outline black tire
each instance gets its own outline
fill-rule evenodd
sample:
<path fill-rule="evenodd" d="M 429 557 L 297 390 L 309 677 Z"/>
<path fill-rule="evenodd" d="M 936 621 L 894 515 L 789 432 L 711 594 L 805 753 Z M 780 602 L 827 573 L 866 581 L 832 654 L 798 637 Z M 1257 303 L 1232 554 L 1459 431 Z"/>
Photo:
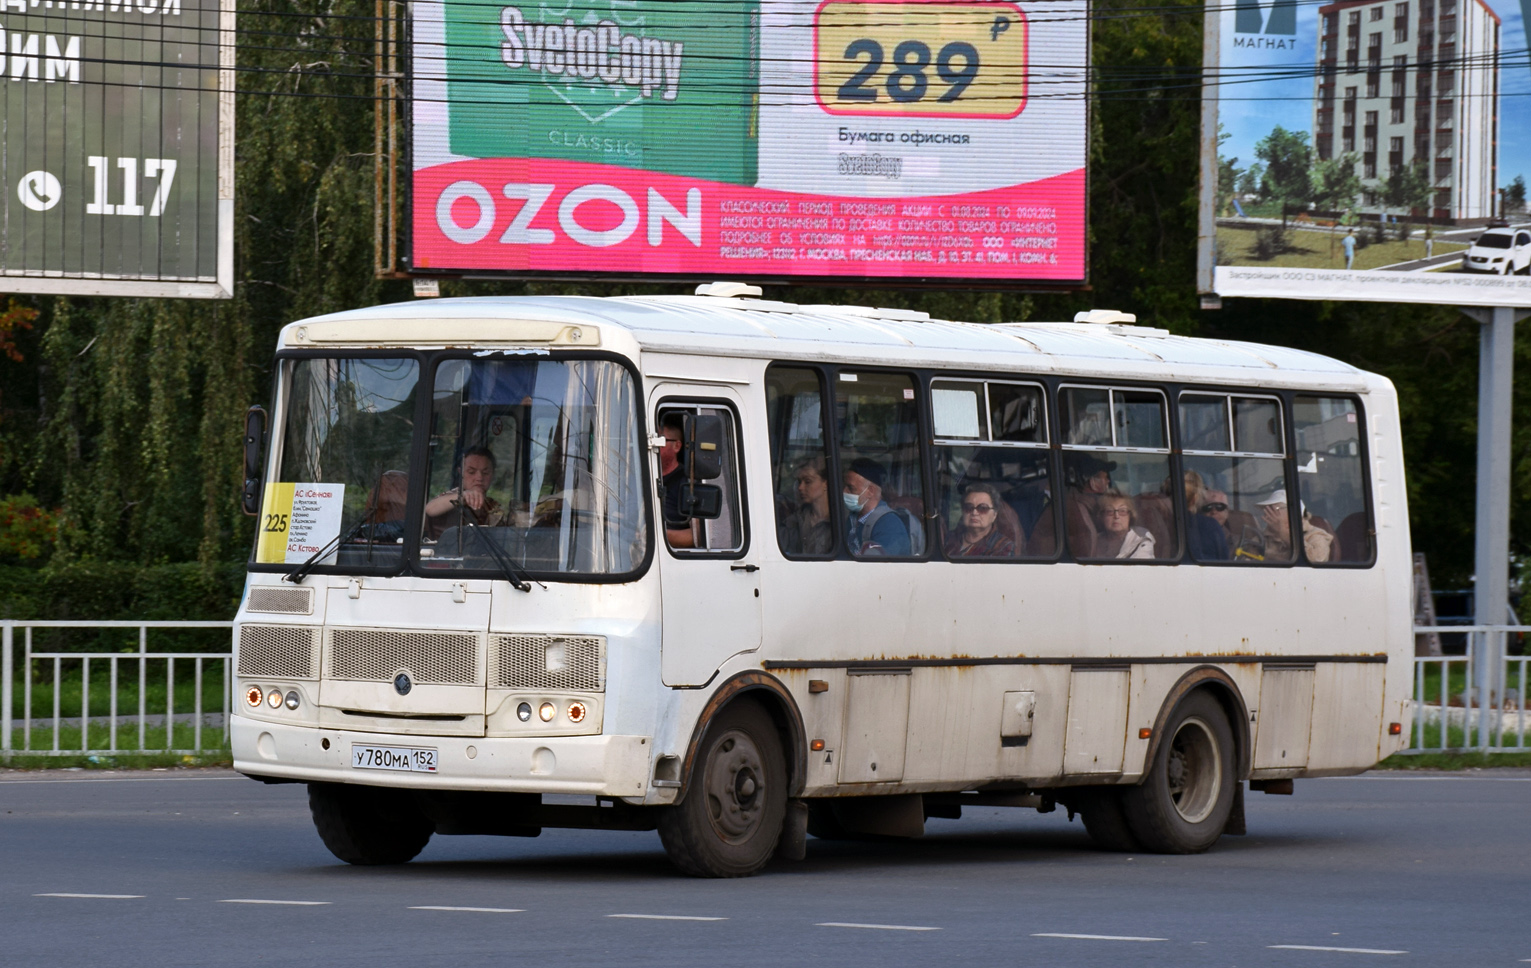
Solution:
<path fill-rule="evenodd" d="M 755 874 L 772 858 L 782 833 L 787 797 L 787 773 L 779 735 L 769 715 L 756 703 L 746 700 L 733 703 L 715 717 L 702 739 L 683 802 L 661 812 L 657 829 L 670 860 L 686 874 L 702 877 L 740 877 Z"/>
<path fill-rule="evenodd" d="M 323 843 L 340 860 L 356 865 L 389 865 L 406 863 L 419 854 L 434 833 L 434 824 L 416 808 L 409 794 L 403 791 L 335 784 L 309 783 L 309 804 L 315 826 Z"/>
<path fill-rule="evenodd" d="M 1220 838 L 1232 808 L 1236 784 L 1233 734 L 1221 705 L 1207 692 L 1200 689 L 1183 698 L 1166 723 L 1162 738 L 1142 784 L 1122 790 L 1122 808 L 1131 832 L 1146 850 L 1158 853 L 1186 854 L 1204 852 Z"/>
<path fill-rule="evenodd" d="M 1079 791 L 1075 801 L 1087 833 L 1101 850 L 1117 852 L 1142 852 L 1142 845 L 1132 831 L 1125 814 L 1121 789 L 1116 787 L 1102 787 Z"/>

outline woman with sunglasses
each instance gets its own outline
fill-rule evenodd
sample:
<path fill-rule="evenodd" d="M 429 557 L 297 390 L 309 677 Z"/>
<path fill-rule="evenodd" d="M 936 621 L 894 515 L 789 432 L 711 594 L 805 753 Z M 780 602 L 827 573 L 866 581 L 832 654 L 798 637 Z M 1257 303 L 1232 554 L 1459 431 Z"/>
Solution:
<path fill-rule="evenodd" d="M 1001 506 L 997 490 L 988 484 L 976 483 L 967 486 L 961 500 L 961 525 L 949 535 L 944 547 L 947 557 L 1010 557 L 1016 554 L 1015 542 L 997 527 Z"/>

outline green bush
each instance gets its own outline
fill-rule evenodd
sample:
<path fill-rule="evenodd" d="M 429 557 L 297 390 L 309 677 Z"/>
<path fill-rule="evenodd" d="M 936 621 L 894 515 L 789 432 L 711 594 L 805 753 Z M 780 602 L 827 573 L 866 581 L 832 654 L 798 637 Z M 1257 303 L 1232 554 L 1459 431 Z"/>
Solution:
<path fill-rule="evenodd" d="M 0 560 L 35 560 L 50 557 L 58 538 L 58 513 L 39 507 L 35 498 L 27 494 L 0 498 Z"/>
<path fill-rule="evenodd" d="M 84 560 L 62 563 L 56 560 L 43 567 L 0 564 L 0 618 L 45 620 L 226 620 L 232 618 L 242 594 L 245 571 L 244 563 L 224 563 L 207 568 L 195 563 L 140 565 L 132 563 Z"/>

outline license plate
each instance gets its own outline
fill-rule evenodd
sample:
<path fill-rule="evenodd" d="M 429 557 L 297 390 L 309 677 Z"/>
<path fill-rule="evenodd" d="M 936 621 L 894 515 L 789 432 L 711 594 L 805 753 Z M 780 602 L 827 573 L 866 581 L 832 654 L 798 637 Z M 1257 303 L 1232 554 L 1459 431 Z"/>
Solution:
<path fill-rule="evenodd" d="M 429 749 L 368 746 L 352 745 L 352 768 L 432 773 L 437 772 L 437 750 Z"/>

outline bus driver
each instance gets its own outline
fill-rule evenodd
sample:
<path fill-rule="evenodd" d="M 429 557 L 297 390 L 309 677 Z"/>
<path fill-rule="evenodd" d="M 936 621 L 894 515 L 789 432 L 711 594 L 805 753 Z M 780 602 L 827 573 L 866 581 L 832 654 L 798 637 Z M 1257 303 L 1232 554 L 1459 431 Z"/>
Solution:
<path fill-rule="evenodd" d="M 465 509 L 473 523 L 481 527 L 492 527 L 502 524 L 506 516 L 504 508 L 487 494 L 495 473 L 495 459 L 491 451 L 481 446 L 467 448 L 463 453 L 459 486 L 446 491 L 426 503 L 424 510 L 426 520 L 424 537 L 428 540 L 437 540 L 448 527 L 459 523 L 459 513 Z"/>

